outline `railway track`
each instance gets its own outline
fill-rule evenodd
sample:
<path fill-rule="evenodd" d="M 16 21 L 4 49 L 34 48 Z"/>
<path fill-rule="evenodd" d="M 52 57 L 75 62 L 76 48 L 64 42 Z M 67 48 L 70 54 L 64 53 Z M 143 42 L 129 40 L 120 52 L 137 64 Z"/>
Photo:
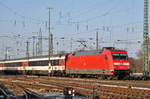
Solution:
<path fill-rule="evenodd" d="M 22 86 L 26 88 L 28 88 L 40 94 L 43 93 L 63 93 L 63 88 L 66 87 L 71 87 L 75 89 L 77 93 L 79 93 L 91 99 L 94 96 L 96 96 L 100 98 L 101 99 L 113 99 L 111 98 L 118 99 L 132 99 L 136 97 L 137 98 L 141 99 L 141 98 L 145 99 L 145 98 L 149 99 L 150 97 L 150 88 L 149 81 L 121 81 L 113 80 L 115 81 L 105 80 L 87 79 L 69 78 L 52 77 L 48 78 L 50 77 L 27 76 L 1 76 L 0 79 L 0 83 L 6 85 L 17 95 L 23 94 L 23 91 L 17 86 Z"/>

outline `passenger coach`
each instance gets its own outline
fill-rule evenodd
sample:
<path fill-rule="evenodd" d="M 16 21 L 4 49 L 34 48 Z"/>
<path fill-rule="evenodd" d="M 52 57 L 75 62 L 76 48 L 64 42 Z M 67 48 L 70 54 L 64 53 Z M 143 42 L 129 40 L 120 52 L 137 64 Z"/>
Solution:
<path fill-rule="evenodd" d="M 64 73 L 65 69 L 65 56 L 59 56 L 61 55 L 57 56 L 57 55 L 50 58 L 50 63 L 51 63 L 49 66 L 49 60 L 48 56 L 38 57 L 32 58 L 26 59 L 28 58 L 20 59 L 10 60 L 0 61 L 0 68 L 1 72 L 6 73 L 21 74 L 19 73 L 28 74 L 45 74 L 47 75 L 48 73 L 59 74 L 59 75 L 63 73 Z"/>

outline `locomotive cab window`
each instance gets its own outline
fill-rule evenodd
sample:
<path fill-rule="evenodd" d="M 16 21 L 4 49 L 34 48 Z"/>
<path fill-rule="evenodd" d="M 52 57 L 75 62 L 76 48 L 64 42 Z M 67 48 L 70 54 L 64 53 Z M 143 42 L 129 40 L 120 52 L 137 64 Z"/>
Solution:
<path fill-rule="evenodd" d="M 115 59 L 119 59 L 123 60 L 124 59 L 128 59 L 127 55 L 125 54 L 112 54 L 114 60 Z"/>
<path fill-rule="evenodd" d="M 115 59 L 119 59 L 119 54 L 112 54 L 114 60 Z"/>
<path fill-rule="evenodd" d="M 128 59 L 126 54 L 120 54 L 120 59 Z"/>

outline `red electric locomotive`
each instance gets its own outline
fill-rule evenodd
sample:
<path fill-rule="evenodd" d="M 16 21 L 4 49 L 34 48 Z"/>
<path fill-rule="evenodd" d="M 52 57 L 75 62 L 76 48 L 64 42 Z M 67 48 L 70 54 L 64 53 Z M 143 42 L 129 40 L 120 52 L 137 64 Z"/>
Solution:
<path fill-rule="evenodd" d="M 107 77 L 109 76 L 114 77 L 121 77 L 129 75 L 130 69 L 130 65 L 128 56 L 126 51 L 122 50 L 118 50 L 113 48 L 114 47 L 110 47 L 108 48 L 104 48 L 103 50 L 87 51 L 82 51 L 76 52 L 69 54 L 66 60 L 66 73 L 68 74 L 77 75 L 75 74 L 84 75 L 94 75 L 98 76 L 102 75 Z"/>

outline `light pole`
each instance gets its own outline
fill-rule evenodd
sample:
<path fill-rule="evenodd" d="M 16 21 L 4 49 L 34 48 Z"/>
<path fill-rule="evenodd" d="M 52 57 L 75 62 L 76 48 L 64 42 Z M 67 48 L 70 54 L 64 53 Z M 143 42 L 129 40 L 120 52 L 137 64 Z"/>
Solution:
<path fill-rule="evenodd" d="M 33 58 L 35 56 L 34 51 L 35 51 L 34 46 L 35 48 L 35 36 L 32 36 L 33 40 Z"/>

